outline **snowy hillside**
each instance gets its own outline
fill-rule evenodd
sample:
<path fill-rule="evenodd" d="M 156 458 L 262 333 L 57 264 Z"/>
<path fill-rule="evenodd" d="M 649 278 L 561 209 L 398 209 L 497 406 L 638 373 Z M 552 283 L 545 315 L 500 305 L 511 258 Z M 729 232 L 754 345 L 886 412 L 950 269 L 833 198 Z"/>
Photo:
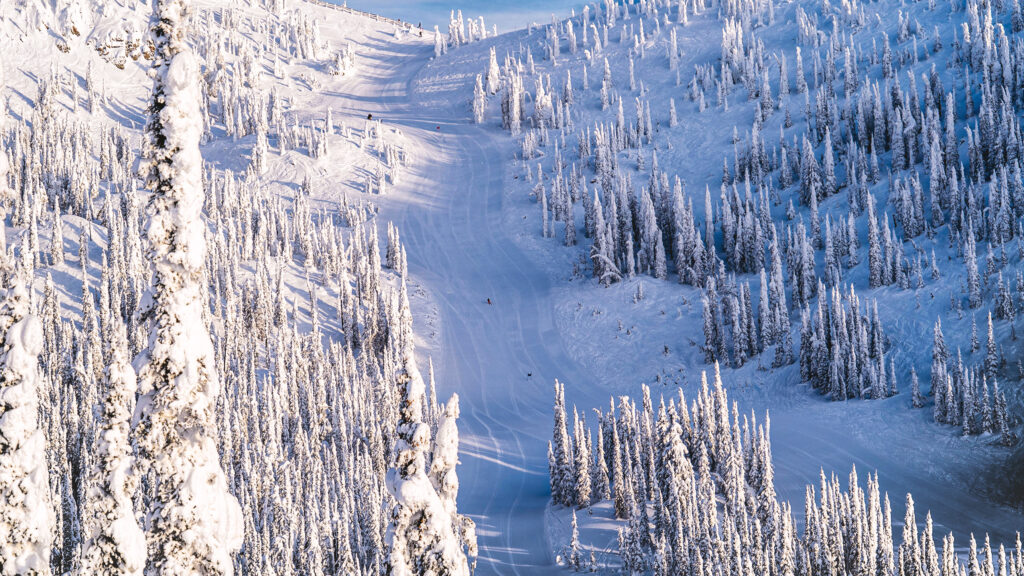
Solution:
<path fill-rule="evenodd" d="M 1017 319 L 1024 306 L 1024 138 L 1017 113 L 1024 105 L 1024 16 L 1016 3 L 651 0 L 593 4 L 569 19 L 496 36 L 490 23 L 455 12 L 449 30 L 434 31 L 335 6 L 298 0 L 235 3 L 207 0 L 20 2 L 0 1 L 0 201 L 3 211 L 0 418 L 0 574 L 72 573 L 413 574 L 544 574 L 574 570 L 667 574 L 1022 574 L 1024 560 L 1016 533 L 1024 524 L 1017 477 L 1024 396 Z"/>
<path fill-rule="evenodd" d="M 655 409 L 618 407 L 595 415 L 607 435 L 610 421 L 631 429 L 639 418 L 641 451 L 632 466 L 658 468 L 663 439 L 653 435 L 659 395 L 672 399 L 677 385 L 692 399 L 707 363 L 717 359 L 744 422 L 770 411 L 775 490 L 796 508 L 807 484 L 820 487 L 819 471 L 846 477 L 854 465 L 861 474 L 878 472 L 880 489 L 889 492 L 896 521 L 904 515 L 903 494 L 913 492 L 918 510 L 930 509 L 939 531 L 952 530 L 963 543 L 971 532 L 1011 544 L 1019 527 L 1016 444 L 1021 404 L 1015 318 L 1021 305 L 1019 236 L 1017 31 L 1022 21 L 1016 4 L 867 4 L 642 2 L 625 6 L 595 5 L 568 21 L 459 48 L 425 69 L 420 85 L 425 91 L 453 80 L 478 94 L 469 110 L 487 131 L 503 127 L 516 145 L 506 162 L 503 223 L 538 267 L 557 280 L 552 296 L 556 325 L 569 357 L 546 376 L 564 379 L 566 396 L 583 417 L 607 404 L 600 395 L 639 394 L 638 383 L 651 385 Z M 558 469 L 573 468 L 562 503 L 579 504 L 580 463 L 596 456 L 579 435 L 560 452 L 557 419 L 550 473 L 557 503 Z M 616 523 L 603 503 L 591 509 L 600 519 L 579 518 L 585 547 L 595 551 L 597 564 L 615 564 Z M 569 540 L 569 510 L 556 505 L 549 516 L 553 551 L 563 552 Z M 655 538 L 641 556 L 662 559 L 653 522 Z M 866 338 L 849 322 L 862 314 Z M 654 490 L 638 477 L 634 492 Z M 684 434 L 691 459 L 697 446 Z M 605 451 L 607 469 L 619 457 Z"/>
<path fill-rule="evenodd" d="M 6 508 L 0 511 L 1 573 L 155 573 L 375 573 L 402 560 L 384 544 L 403 534 L 400 518 L 448 518 L 449 561 L 468 568 L 462 543 L 472 544 L 472 523 L 456 514 L 452 431 L 458 400 L 441 406 L 416 369 L 409 300 L 424 302 L 423 289 L 405 277 L 406 255 L 397 233 L 377 216 L 379 205 L 418 157 L 400 128 L 353 110 L 352 100 L 385 52 L 431 47 L 405 27 L 330 6 L 159 3 L 170 41 L 150 37 L 151 4 L 73 3 L 65 5 L 7 3 L 1 19 L 4 176 L 8 255 L 3 268 L 13 329 L 37 316 L 32 342 L 7 335 L 1 444 L 19 450 L 0 459 Z M 412 441 L 413 460 L 431 466 L 385 481 L 388 467 L 401 463 L 400 430 L 436 430 L 439 448 Z M 41 406 L 40 435 L 13 423 L 22 397 Z M 399 406 L 426 392 L 423 414 L 400 411 Z M 8 370 L 40 371 L 29 389 Z M 155 77 L 166 113 L 150 108 Z M 35 279 L 28 307 L 21 286 L 28 276 Z M 428 488 L 402 489 L 402 477 Z M 411 382 L 403 396 L 394 383 Z M 424 505 L 421 493 L 436 494 Z"/>

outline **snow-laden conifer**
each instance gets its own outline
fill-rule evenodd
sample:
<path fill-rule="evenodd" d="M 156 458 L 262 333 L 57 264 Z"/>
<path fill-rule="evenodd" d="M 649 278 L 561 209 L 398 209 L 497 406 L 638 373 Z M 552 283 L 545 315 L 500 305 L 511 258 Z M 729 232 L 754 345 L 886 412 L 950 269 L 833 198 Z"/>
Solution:
<path fill-rule="evenodd" d="M 92 531 L 83 548 L 82 570 L 86 573 L 109 575 L 141 575 L 146 562 L 146 544 L 145 535 L 137 523 L 133 507 L 133 497 L 137 481 L 129 435 L 130 421 L 135 404 L 136 374 L 129 362 L 127 337 L 123 323 L 118 322 L 110 342 L 110 363 L 105 370 L 99 434 L 96 439 L 95 468 L 92 475 L 96 482 L 88 496 L 88 509 L 92 513 L 91 524 Z"/>
<path fill-rule="evenodd" d="M 451 514 L 428 476 L 426 465 L 426 456 L 430 447 L 430 429 L 422 421 L 425 387 L 410 349 L 406 348 L 403 366 L 396 376 L 399 393 L 399 422 L 390 467 L 387 472 L 386 485 L 395 502 L 388 525 L 385 573 L 391 576 L 414 576 L 422 574 L 446 574 L 454 576 L 469 576 L 469 566 Z"/>
<path fill-rule="evenodd" d="M 40 396 L 47 387 L 38 363 L 38 357 L 43 348 L 43 334 L 41 322 L 30 312 L 29 294 L 25 278 L 4 270 L 6 285 L 0 301 L 0 334 L 4 335 L 0 354 L 0 575 L 47 575 L 51 573 L 50 565 L 51 547 L 54 537 L 55 519 L 47 469 L 46 439 L 38 423 Z M 6 166 L 0 163 L 0 176 Z M 0 188 L 4 188 L 5 182 L 0 178 Z"/>
<path fill-rule="evenodd" d="M 243 525 L 239 503 L 229 492 L 217 449 L 217 399 L 221 391 L 210 334 L 204 318 L 206 305 L 205 290 L 206 228 L 203 220 L 202 161 L 199 145 L 203 130 L 198 62 L 187 45 L 186 25 L 190 6 L 185 0 L 161 0 L 154 4 L 153 31 L 155 46 L 153 65 L 154 88 L 147 129 L 148 185 L 152 191 L 149 208 L 150 219 L 146 233 L 153 272 L 152 282 L 142 314 L 150 324 L 149 343 L 137 359 L 140 398 L 135 413 L 135 442 L 143 462 L 156 483 L 146 500 L 146 527 L 149 552 L 147 575 L 233 574 L 233 554 L 241 545 Z"/>
<path fill-rule="evenodd" d="M 484 91 L 480 75 L 477 75 L 475 83 L 472 107 L 474 122 L 481 125 L 484 121 L 484 117 L 486 106 L 486 94 Z"/>
<path fill-rule="evenodd" d="M 444 406 L 436 431 L 429 475 L 432 483 L 446 511 L 452 520 L 454 529 L 461 539 L 469 557 L 475 559 L 477 547 L 474 522 L 469 518 L 458 514 L 456 506 L 459 484 L 456 468 L 458 461 L 459 437 L 457 422 L 460 412 L 458 395 L 454 394 Z"/>

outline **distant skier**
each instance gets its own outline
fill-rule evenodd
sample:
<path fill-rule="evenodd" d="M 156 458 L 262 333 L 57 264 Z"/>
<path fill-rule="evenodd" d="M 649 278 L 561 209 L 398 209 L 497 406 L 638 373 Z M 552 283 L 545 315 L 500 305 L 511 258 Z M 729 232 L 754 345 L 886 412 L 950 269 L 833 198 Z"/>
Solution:
<path fill-rule="evenodd" d="M 490 298 L 487 298 L 487 301 L 488 305 L 491 305 L 492 303 Z"/>

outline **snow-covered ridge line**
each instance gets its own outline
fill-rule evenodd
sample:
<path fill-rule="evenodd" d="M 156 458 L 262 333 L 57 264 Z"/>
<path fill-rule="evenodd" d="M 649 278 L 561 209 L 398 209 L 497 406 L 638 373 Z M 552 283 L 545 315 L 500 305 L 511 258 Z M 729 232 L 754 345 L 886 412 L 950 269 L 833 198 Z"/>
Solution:
<path fill-rule="evenodd" d="M 415 27 L 411 23 L 387 17 L 377 14 L 351 8 L 346 5 L 333 4 L 322 0 L 305 0 L 305 1 L 316 5 L 333 9 L 352 14 L 369 18 L 376 21 L 382 22 L 404 27 L 411 30 Z"/>

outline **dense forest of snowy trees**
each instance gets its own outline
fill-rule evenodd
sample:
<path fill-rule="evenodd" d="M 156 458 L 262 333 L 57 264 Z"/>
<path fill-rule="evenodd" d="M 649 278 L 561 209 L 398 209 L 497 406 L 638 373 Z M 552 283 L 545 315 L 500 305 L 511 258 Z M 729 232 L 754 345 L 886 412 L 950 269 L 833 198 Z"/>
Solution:
<path fill-rule="evenodd" d="M 351 46 L 332 53 L 319 38 L 316 21 L 269 4 L 264 18 L 244 17 L 232 10 L 197 10 L 186 0 L 155 1 L 151 40 L 141 40 L 141 54 L 152 63 L 153 93 L 142 151 L 133 134 L 80 122 L 73 113 L 83 101 L 76 82 L 55 71 L 42 78 L 29 117 L 0 117 L 0 186 L 5 236 L 17 239 L 0 247 L 0 332 L 4 333 L 0 369 L 0 574 L 372 574 L 469 573 L 476 546 L 473 522 L 457 513 L 458 398 L 438 403 L 432 373 L 425 382 L 416 367 L 403 244 L 390 224 L 383 251 L 371 209 L 364 204 L 314 205 L 304 184 L 291 200 L 268 191 L 258 180 L 269 154 L 300 146 L 309 157 L 325 153 L 328 133 L 350 137 L 351 129 L 326 118 L 301 127 L 278 93 L 261 89 L 260 75 L 283 56 L 332 62 L 340 75 L 353 68 Z M 200 142 L 256 135 L 251 166 L 241 175 L 203 162 Z M 379 121 L 366 123 L 361 146 L 373 146 L 381 160 L 368 189 L 382 193 L 406 161 L 402 150 L 386 141 Z M 90 65 L 84 106 L 96 106 L 102 97 Z M 110 45 L 99 43 L 96 50 L 115 65 L 124 63 Z M 233 34 L 248 25 L 254 36 Z"/>
<path fill-rule="evenodd" d="M 901 397 L 953 431 L 1012 446 L 1019 426 L 1002 383 L 1024 372 L 1002 349 L 1024 304 L 1024 136 L 1016 113 L 1024 104 L 1024 13 L 1016 0 L 921 1 L 900 12 L 894 35 L 876 31 L 872 6 L 853 1 L 795 10 L 794 47 L 770 52 L 766 32 L 782 26 L 773 1 L 645 0 L 592 4 L 570 19 L 531 31 L 519 54 L 489 50 L 465 97 L 475 124 L 498 123 L 516 137 L 520 170 L 532 193 L 541 236 L 579 250 L 595 282 L 607 287 L 643 275 L 696 293 L 704 323 L 699 355 L 716 370 L 691 397 L 618 399 L 592 418 L 566 407 L 564 386 L 555 386 L 555 422 L 549 457 L 552 500 L 575 511 L 607 500 L 622 523 L 617 544 L 627 573 L 712 574 L 1023 575 L 1024 551 L 971 540 L 967 554 L 916 514 L 909 494 L 901 536 L 877 477 L 825 478 L 807 489 L 803 519 L 775 494 L 769 420 L 741 414 L 726 396 L 718 369 L 787 369 L 831 401 Z M 98 59 L 80 77 L 55 65 L 15 114 L 0 101 L 0 574 L 471 574 L 476 566 L 476 525 L 457 510 L 460 397 L 439 403 L 432 371 L 421 375 L 414 347 L 405 245 L 393 224 L 380 238 L 374 206 L 344 199 L 332 205 L 314 198 L 310 175 L 283 196 L 261 182 L 277 153 L 325 159 L 342 138 L 374 158 L 359 180 L 362 191 L 382 195 L 401 181 L 408 158 L 380 119 L 347 127 L 330 109 L 296 112 L 275 83 L 295 61 L 310 61 L 325 74 L 300 77 L 303 90 L 316 91 L 321 77 L 358 75 L 357 45 L 324 43 L 316 20 L 275 0 L 222 9 L 196 8 L 187 0 L 157 0 L 149 25 L 131 20 L 96 35 L 92 46 L 105 64 L 122 70 L 140 60 L 154 80 L 144 133 L 81 119 L 109 105 Z M 748 111 L 713 186 L 696 186 L 666 167 L 664 137 L 698 115 L 726 113 L 730 106 Z M 945 308 L 934 322 L 930 374 L 897 367 L 898 343 L 879 304 L 887 294 L 932 291 Z M 33 4 L 23 15 L 26 29 L 50 29 L 64 52 L 95 18 L 74 2 L 59 14 Z M 680 43 L 693 17 L 717 15 L 722 33 L 717 59 L 683 70 Z M 452 11 L 447 36 L 434 29 L 434 55 L 497 36 L 483 22 Z M 199 146 L 222 140 L 253 142 L 241 165 L 204 162 Z M 972 317 L 970 349 L 946 344 L 943 317 Z M 675 83 L 675 97 L 652 102 L 650 62 Z M 567 564 L 587 568 L 574 514 Z M 948 11 L 951 23 L 930 29 L 923 14 Z"/>
<path fill-rule="evenodd" d="M 706 361 L 737 367 L 756 357 L 758 366 L 782 366 L 800 358 L 802 378 L 833 399 L 878 398 L 913 389 L 915 408 L 934 400 L 936 421 L 962 427 L 965 434 L 992 432 L 1011 444 L 1017 418 L 1008 415 L 996 381 L 1016 377 L 1017 365 L 1007 366 L 1000 342 L 952 368 L 934 364 L 930 389 L 894 370 L 883 326 L 870 325 L 867 341 L 859 334 L 856 290 L 898 289 L 950 300 L 947 312 L 958 318 L 977 311 L 1011 327 L 1024 304 L 1022 133 L 1016 112 L 1024 103 L 1024 47 L 1011 36 L 1024 28 L 1019 2 L 978 0 L 918 3 L 900 12 L 894 37 L 870 25 L 889 9 L 856 2 L 797 8 L 795 23 L 776 22 L 776 2 L 645 0 L 635 3 L 593 3 L 569 20 L 549 24 L 517 53 L 492 54 L 472 106 L 477 123 L 484 120 L 487 99 L 497 88 L 502 125 L 518 138 L 521 169 L 538 207 L 541 235 L 574 246 L 581 231 L 591 274 L 605 286 L 640 274 L 680 282 L 703 291 Z M 688 141 L 678 136 L 681 115 L 726 114 L 731 106 L 741 106 L 752 121 L 744 133 L 733 127 L 730 157 L 723 158 L 719 194 L 705 188 L 703 205 L 695 204 L 682 175 L 672 175 L 659 161 L 659 152 Z M 721 58 L 681 70 L 679 41 L 694 14 L 717 14 L 721 29 Z M 935 12 L 951 22 L 932 28 L 920 24 Z M 761 34 L 777 39 L 793 37 L 779 49 L 767 48 Z M 645 61 L 646 75 L 640 75 L 633 64 Z M 652 94 L 677 94 L 659 103 Z"/>
<path fill-rule="evenodd" d="M 654 401 L 646 385 L 639 402 L 624 396 L 611 401 L 607 411 L 595 410 L 596 424 L 590 427 L 574 407 L 569 421 L 562 385 L 555 383 L 554 434 L 548 450 L 552 498 L 556 504 L 579 509 L 612 499 L 615 517 L 624 521 L 617 534 L 623 573 L 664 575 L 749 574 L 804 576 L 828 574 L 867 574 L 890 576 L 1018 575 L 1024 573 L 1024 553 L 1019 537 L 1014 547 L 994 546 L 987 537 L 980 547 L 972 534 L 965 553 L 951 534 L 937 534 L 930 512 L 920 518 L 908 493 L 900 536 L 900 519 L 893 517 L 888 493 L 880 491 L 878 475 L 868 475 L 865 487 L 854 468 L 844 489 L 838 477 L 821 475 L 819 484 L 806 486 L 803 516 L 798 519 L 791 504 L 778 499 L 775 490 L 769 417 L 760 422 L 754 414 L 740 416 L 735 404 L 730 402 L 716 365 L 711 383 L 705 373 L 692 399 L 682 393 Z M 593 568 L 575 536 L 563 554 L 566 563 L 578 571 Z"/>

